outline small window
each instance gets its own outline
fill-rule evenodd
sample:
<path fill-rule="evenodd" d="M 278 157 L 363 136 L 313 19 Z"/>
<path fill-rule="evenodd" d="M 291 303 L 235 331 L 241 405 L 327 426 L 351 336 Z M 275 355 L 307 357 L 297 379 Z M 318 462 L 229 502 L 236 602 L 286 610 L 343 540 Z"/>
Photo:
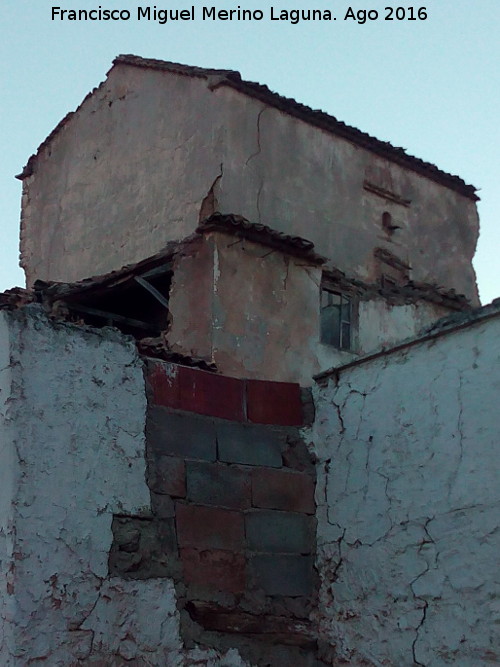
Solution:
<path fill-rule="evenodd" d="M 331 345 L 343 350 L 351 350 L 351 334 L 352 306 L 351 299 L 343 294 L 338 293 L 326 288 L 321 288 L 321 342 Z"/>

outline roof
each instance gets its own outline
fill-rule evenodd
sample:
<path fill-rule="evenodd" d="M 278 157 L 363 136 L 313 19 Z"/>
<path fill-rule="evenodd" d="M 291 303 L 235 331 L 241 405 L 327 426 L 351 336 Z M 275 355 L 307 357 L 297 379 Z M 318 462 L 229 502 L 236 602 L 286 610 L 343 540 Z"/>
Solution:
<path fill-rule="evenodd" d="M 34 291 L 19 287 L 16 287 L 0 293 L 0 310 L 15 310 L 33 302 L 35 298 Z"/>
<path fill-rule="evenodd" d="M 299 258 L 313 265 L 325 265 L 326 259 L 314 251 L 314 242 L 301 237 L 288 235 L 259 223 L 252 223 L 241 215 L 216 212 L 200 222 L 194 233 L 179 241 L 170 241 L 159 253 L 105 274 L 94 276 L 70 283 L 36 280 L 33 291 L 16 288 L 0 294 L 0 309 L 16 308 L 35 300 L 48 302 L 80 300 L 106 294 L 109 290 L 131 286 L 138 278 L 161 274 L 171 269 L 171 263 L 175 255 L 181 253 L 204 234 L 215 231 L 262 245 L 276 251 Z M 325 274 L 334 286 L 363 300 L 368 300 L 381 297 L 393 305 L 411 304 L 421 300 L 431 302 L 454 311 L 471 311 L 470 302 L 465 296 L 433 284 L 407 280 L 405 284 L 384 287 L 377 283 L 367 283 L 348 276 L 338 269 L 329 266 Z M 397 262 L 404 268 L 409 268 L 389 253 L 379 248 L 377 254 L 386 257 L 386 261 Z"/>
<path fill-rule="evenodd" d="M 231 214 L 223 214 L 216 212 L 201 222 L 196 231 L 202 233 L 213 231 L 218 231 L 236 236 L 252 242 L 264 245 L 281 252 L 308 260 L 314 264 L 322 264 L 327 260 L 314 252 L 314 243 L 299 236 L 292 236 L 282 233 L 262 224 L 252 223 L 242 216 Z"/>
<path fill-rule="evenodd" d="M 167 266 L 177 252 L 192 241 L 193 237 L 189 237 L 182 242 L 169 242 L 162 251 L 137 263 L 131 263 L 117 270 L 69 283 L 64 282 L 36 280 L 34 284 L 34 292 L 51 300 L 78 298 L 87 293 L 93 295 L 121 286 L 134 281 L 135 277 L 146 275 L 157 269 Z"/>
<path fill-rule="evenodd" d="M 145 58 L 133 55 L 119 55 L 113 62 L 113 66 L 122 65 L 153 69 L 185 76 L 207 79 L 211 90 L 221 86 L 227 86 L 327 132 L 343 138 L 379 156 L 389 160 L 453 190 L 475 201 L 479 199 L 474 186 L 468 184 L 460 177 L 441 170 L 436 166 L 406 153 L 405 149 L 394 146 L 388 142 L 382 141 L 354 127 L 348 125 L 334 117 L 320 110 L 315 110 L 294 100 L 273 92 L 265 85 L 243 80 L 239 72 L 232 70 L 195 67 L 167 61 Z M 23 179 L 32 174 L 34 161 L 41 149 L 49 143 L 52 139 L 70 119 L 74 111 L 64 118 L 41 145 L 37 153 L 31 157 L 18 178 Z"/>

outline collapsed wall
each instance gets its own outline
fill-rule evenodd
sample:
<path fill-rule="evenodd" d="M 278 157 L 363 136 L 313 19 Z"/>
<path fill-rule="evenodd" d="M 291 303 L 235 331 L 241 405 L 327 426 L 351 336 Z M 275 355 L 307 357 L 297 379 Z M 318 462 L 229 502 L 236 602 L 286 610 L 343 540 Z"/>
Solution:
<path fill-rule="evenodd" d="M 458 665 L 467 666 L 499 664 L 500 643 L 495 629 L 500 619 L 500 589 L 498 579 L 498 555 L 500 551 L 498 443 L 498 402 L 500 347 L 500 314 L 498 305 L 482 309 L 410 343 L 342 367 L 322 378 L 316 397 L 316 420 L 312 431 L 318 457 L 318 567 L 322 580 L 320 599 L 321 636 L 336 647 L 334 664 L 377 665 Z"/>

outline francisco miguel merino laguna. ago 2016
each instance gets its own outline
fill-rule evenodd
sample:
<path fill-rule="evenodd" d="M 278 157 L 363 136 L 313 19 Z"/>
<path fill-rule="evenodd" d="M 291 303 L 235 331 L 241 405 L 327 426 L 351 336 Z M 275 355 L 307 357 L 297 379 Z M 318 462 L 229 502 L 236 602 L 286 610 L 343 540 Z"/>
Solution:
<path fill-rule="evenodd" d="M 198 9 L 194 6 L 184 9 L 157 8 L 156 6 L 137 6 L 135 13 L 127 9 L 104 9 L 100 6 L 94 9 L 66 9 L 55 6 L 51 8 L 51 20 L 72 21 L 128 21 L 134 18 L 138 21 L 153 21 L 163 25 L 169 22 L 182 21 L 193 21 L 199 18 L 204 21 L 261 21 L 266 17 L 263 9 L 245 9 L 238 5 L 236 9 L 218 9 L 214 6 L 203 6 Z M 414 21 L 427 19 L 427 7 L 384 7 L 384 13 L 374 9 L 353 9 L 350 5 L 341 19 L 345 21 L 354 21 L 360 24 L 381 19 L 388 21 Z M 274 21 L 287 21 L 292 24 L 296 24 L 302 21 L 334 21 L 338 19 L 330 9 L 288 9 L 271 7 L 266 9 L 268 19 Z"/>

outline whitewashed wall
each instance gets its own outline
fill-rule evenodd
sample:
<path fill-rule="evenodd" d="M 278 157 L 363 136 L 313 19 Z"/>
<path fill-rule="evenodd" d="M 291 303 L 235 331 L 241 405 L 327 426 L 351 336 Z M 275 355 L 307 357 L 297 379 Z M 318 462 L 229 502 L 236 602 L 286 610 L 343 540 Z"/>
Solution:
<path fill-rule="evenodd" d="M 113 512 L 148 516 L 150 500 L 145 480 L 144 431 L 146 402 L 142 365 L 131 340 L 108 328 L 100 331 L 48 322 L 39 309 L 33 306 L 14 313 L 0 313 L 0 612 L 0 664 L 4 667 L 43 664 L 52 666 L 84 665 L 123 665 L 125 660 L 136 660 L 136 665 L 243 665 L 235 651 L 222 655 L 214 651 L 182 650 L 174 586 L 170 580 L 125 581 L 108 577 L 108 555 L 112 540 L 111 524 Z"/>
<path fill-rule="evenodd" d="M 470 326 L 339 371 L 338 380 L 331 377 L 327 386 L 317 388 L 317 415 L 312 437 L 318 454 L 319 568 L 322 579 L 320 619 L 322 637 L 332 646 L 333 659 L 355 665 L 459 665 L 463 667 L 500 664 L 500 445 L 498 411 L 500 392 L 500 316 L 482 320 Z"/>

